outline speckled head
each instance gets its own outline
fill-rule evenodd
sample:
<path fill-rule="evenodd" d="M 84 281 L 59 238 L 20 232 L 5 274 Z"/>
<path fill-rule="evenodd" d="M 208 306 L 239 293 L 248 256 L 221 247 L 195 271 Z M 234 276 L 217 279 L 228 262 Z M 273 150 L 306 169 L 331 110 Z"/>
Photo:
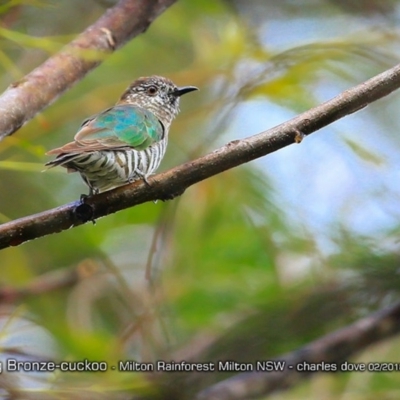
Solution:
<path fill-rule="evenodd" d="M 159 120 L 165 125 L 169 126 L 179 111 L 179 100 L 182 95 L 198 89 L 193 86 L 178 87 L 170 80 L 164 77 L 158 76 L 152 76 L 148 77 L 143 77 L 139 78 L 132 83 L 122 95 L 118 103 L 127 103 L 136 105 L 149 110 L 154 113 Z"/>

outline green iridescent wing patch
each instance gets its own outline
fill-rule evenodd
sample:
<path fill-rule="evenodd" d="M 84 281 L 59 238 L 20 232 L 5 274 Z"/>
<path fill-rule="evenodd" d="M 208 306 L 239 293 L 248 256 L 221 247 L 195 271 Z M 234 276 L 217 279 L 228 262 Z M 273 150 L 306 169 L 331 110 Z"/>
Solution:
<path fill-rule="evenodd" d="M 118 148 L 129 147 L 139 150 L 142 150 L 163 139 L 164 133 L 163 126 L 153 113 L 140 107 L 125 104 L 113 107 L 84 121 L 81 128 L 75 136 L 73 142 L 69 143 L 62 147 L 53 150 L 48 154 L 55 154 L 88 151 L 107 150 Z"/>

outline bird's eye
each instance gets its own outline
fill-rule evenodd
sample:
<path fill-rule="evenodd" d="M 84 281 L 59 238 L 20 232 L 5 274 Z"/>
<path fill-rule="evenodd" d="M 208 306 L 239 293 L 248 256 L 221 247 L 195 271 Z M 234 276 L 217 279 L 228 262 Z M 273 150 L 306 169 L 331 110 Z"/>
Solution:
<path fill-rule="evenodd" d="M 149 86 L 151 87 L 148 87 L 147 92 L 148 94 L 153 96 L 154 95 L 156 94 L 158 90 L 157 87 L 153 86 Z"/>

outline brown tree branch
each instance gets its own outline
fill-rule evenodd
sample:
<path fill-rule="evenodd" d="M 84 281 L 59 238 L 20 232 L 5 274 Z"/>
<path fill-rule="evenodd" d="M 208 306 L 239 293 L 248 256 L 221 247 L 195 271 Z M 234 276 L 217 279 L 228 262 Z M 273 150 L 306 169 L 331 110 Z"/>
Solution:
<path fill-rule="evenodd" d="M 207 155 L 196 160 L 181 165 L 149 179 L 150 187 L 140 181 L 88 198 L 83 205 L 76 202 L 0 225 L 0 249 L 12 246 L 16 246 L 24 242 L 53 233 L 68 229 L 107 215 L 148 201 L 171 198 L 184 192 L 187 188 L 196 183 L 229 169 L 263 156 L 298 141 L 304 135 L 308 135 L 329 124 L 345 116 L 363 108 L 369 104 L 385 96 L 400 87 L 400 64 L 392 68 L 316 107 L 278 126 L 261 133 L 242 140 L 235 140 Z"/>
<path fill-rule="evenodd" d="M 49 272 L 38 277 L 22 287 L 2 286 L 0 288 L 0 303 L 11 303 L 26 297 L 28 296 L 32 296 L 57 290 L 66 287 L 74 286 L 80 279 L 81 275 L 78 269 L 66 268 L 68 269 L 59 269 Z"/>
<path fill-rule="evenodd" d="M 0 97 L 0 140 L 13 133 L 40 111 L 51 103 L 63 92 L 83 77 L 88 72 L 99 64 L 104 59 L 106 54 L 111 52 L 120 47 L 127 41 L 145 31 L 155 18 L 177 0 L 120 0 L 115 6 L 107 10 L 101 18 L 88 28 L 60 52 L 50 58 L 22 79 L 12 84 Z"/>
<path fill-rule="evenodd" d="M 65 268 L 61 268 L 47 272 L 39 276 L 22 286 L 18 286 L 0 285 L 0 303 L 10 303 L 21 300 L 29 296 L 35 296 L 46 293 L 73 286 L 82 280 L 93 276 L 101 272 L 99 267 L 96 263 L 89 259 L 81 261 L 76 267 Z"/>
<path fill-rule="evenodd" d="M 241 373 L 218 383 L 200 392 L 196 398 L 200 400 L 242 400 L 263 397 L 274 392 L 290 388 L 303 379 L 311 377 L 315 373 L 303 369 L 304 373 L 296 370 L 300 368 L 324 363 L 325 371 L 332 370 L 332 365 L 336 365 L 337 371 L 341 371 L 341 364 L 347 359 L 372 344 L 383 340 L 400 332 L 400 302 L 392 306 L 379 311 L 350 325 L 325 336 L 291 353 L 278 359 L 285 362 L 285 367 L 283 371 Z M 366 372 L 369 366 L 365 365 Z M 331 369 L 326 365 L 331 364 Z"/>

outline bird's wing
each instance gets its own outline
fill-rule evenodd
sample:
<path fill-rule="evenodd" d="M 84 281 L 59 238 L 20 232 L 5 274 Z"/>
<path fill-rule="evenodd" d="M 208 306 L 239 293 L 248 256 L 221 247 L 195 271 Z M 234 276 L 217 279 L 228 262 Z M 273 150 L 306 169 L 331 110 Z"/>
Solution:
<path fill-rule="evenodd" d="M 75 136 L 73 142 L 68 143 L 62 147 L 51 150 L 46 154 L 60 154 L 104 150 L 109 150 L 117 148 L 130 147 L 139 150 L 145 149 L 156 142 L 162 139 L 164 135 L 164 128 L 160 121 L 148 110 L 132 105 L 125 104 L 115 106 L 104 111 L 84 121 L 80 129 Z"/>

